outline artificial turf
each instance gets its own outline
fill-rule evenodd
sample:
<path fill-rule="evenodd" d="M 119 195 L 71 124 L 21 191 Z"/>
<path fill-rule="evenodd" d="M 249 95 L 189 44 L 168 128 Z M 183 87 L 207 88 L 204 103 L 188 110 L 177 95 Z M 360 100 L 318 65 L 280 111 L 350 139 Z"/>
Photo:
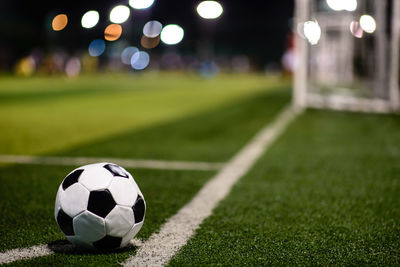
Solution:
<path fill-rule="evenodd" d="M 204 223 L 193 238 L 172 260 L 171 265 L 396 265 L 400 264 L 400 185 L 398 181 L 400 153 L 400 126 L 397 116 L 356 114 L 311 110 L 302 115 L 259 161 Z M 213 81 L 179 74 L 155 76 L 150 74 L 142 76 L 111 75 L 82 77 L 78 79 L 60 82 L 63 78 L 5 79 L 0 82 L 0 153 L 29 154 L 42 153 L 75 156 L 96 156 L 211 161 L 226 161 L 250 139 L 258 129 L 272 119 L 289 100 L 288 90 L 275 90 L 286 86 L 261 76 L 223 77 Z M 0 170 L 0 251 L 50 242 L 59 242 L 64 239 L 53 218 L 54 201 L 57 188 L 63 177 L 76 166 L 16 165 L 1 165 Z M 148 208 L 145 223 L 138 237 L 144 240 L 159 228 L 162 223 L 193 197 L 213 172 L 146 170 L 131 170 L 145 196 Z M 134 253 L 134 248 L 107 254 L 61 253 L 14 263 L 14 265 L 116 265 Z"/>
<path fill-rule="evenodd" d="M 374 265 L 384 266 L 400 264 L 400 183 L 398 178 L 400 171 L 400 124 L 397 116 L 355 114 L 324 111 L 308 111 L 299 118 L 259 161 L 256 165 L 234 188 L 230 194 L 205 221 L 194 237 L 170 262 L 170 266 L 197 265 L 247 266 L 270 265 Z"/>
<path fill-rule="evenodd" d="M 208 111 L 171 122 L 162 124 L 148 129 L 127 132 L 70 149 L 56 154 L 70 156 L 113 157 L 141 158 L 194 161 L 226 161 L 244 145 L 258 130 L 275 117 L 278 112 L 290 102 L 290 94 L 288 88 L 280 87 L 280 90 L 272 90 L 247 97 L 242 100 L 215 108 Z"/>
<path fill-rule="evenodd" d="M 56 150 L 54 154 L 76 156 L 132 157 L 211 161 L 224 161 L 230 157 L 262 126 L 269 122 L 290 99 L 290 95 L 285 85 L 245 90 L 234 85 L 231 92 L 222 88 L 220 93 L 215 87 L 206 92 L 191 94 L 188 98 L 195 102 L 194 95 L 215 98 L 214 103 L 206 110 L 197 109 L 178 115 L 185 118 L 164 120 L 157 125 L 143 129 L 130 126 L 129 131 L 102 138 L 98 140 L 91 135 L 94 130 L 90 130 L 91 140 L 78 145 L 68 140 L 69 148 Z M 53 211 L 56 191 L 64 176 L 77 166 L 17 165 L 1 165 L 0 170 L 0 211 L 2 218 L 0 222 L 0 251 L 46 243 L 61 242 L 64 238 L 53 217 Z M 149 170 L 131 170 L 145 196 L 147 204 L 146 221 L 138 235 L 139 239 L 146 239 L 193 196 L 214 172 Z M 47 114 L 49 105 L 57 105 L 51 102 L 65 100 L 72 107 L 84 97 L 91 96 L 92 105 L 99 110 L 103 109 L 96 96 L 111 93 L 94 88 L 76 94 L 63 92 L 46 92 L 25 91 L 17 93 L 9 92 L 3 94 L 6 110 L 21 108 L 27 112 L 33 104 L 39 112 L 35 116 L 44 125 L 51 128 L 56 120 Z M 134 247 L 129 249 L 102 255 L 75 252 L 71 254 L 58 253 L 40 258 L 13 263 L 17 265 L 23 264 L 52 265 L 103 265 L 118 264 L 134 252 Z M 32 147 L 44 143 L 40 136 L 37 144 L 31 144 L 36 137 L 34 130 L 27 127 L 33 123 L 29 114 L 25 118 L 29 125 L 23 125 L 23 121 L 16 121 L 21 127 L 23 138 L 10 141 L 8 133 L 0 132 L 0 137 L 16 144 L 2 148 L 4 153 L 20 153 L 13 145 Z M 67 133 L 57 137 L 50 136 L 59 148 L 59 144 L 69 138 Z M 77 114 L 55 114 L 62 120 L 68 120 Z M 188 101 L 186 90 L 181 89 L 183 96 L 176 95 L 179 101 Z M 130 112 L 136 112 L 139 108 L 131 105 Z M 21 154 L 34 153 L 29 148 Z M 163 113 L 164 109 L 160 108 L 153 112 Z M 44 144 L 44 151 L 53 146 Z M 122 114 L 127 111 L 123 109 L 117 112 Z M 45 132 L 47 128 L 35 130 Z M 93 125 L 91 121 L 86 121 L 88 125 Z M 228 100 L 221 100 L 224 95 Z M 114 103 L 116 99 L 109 99 Z M 196 81 L 191 86 L 195 87 Z"/>
<path fill-rule="evenodd" d="M 200 115 L 162 125 L 145 131 L 135 132 L 119 137 L 75 148 L 60 154 L 75 155 L 130 157 L 141 157 L 156 158 L 162 156 L 167 159 L 176 158 L 187 160 L 208 160 L 215 159 L 224 160 L 228 157 L 260 127 L 270 120 L 289 99 L 288 91 L 284 90 L 261 95 L 257 98 L 252 98 Z M 36 166 L 27 166 L 4 167 L 0 169 L 0 194 L 2 195 L 0 208 L 5 219 L 1 221 L 0 228 L 1 250 L 17 247 L 24 247 L 34 244 L 52 241 L 56 237 L 62 237 L 55 225 L 51 214 L 56 190 L 62 178 L 70 171 L 72 167 Z M 152 206 L 152 201 L 161 204 L 165 202 L 170 208 L 163 208 L 161 213 L 157 211 L 158 216 L 154 216 L 155 225 L 159 225 L 166 218 L 165 214 L 171 215 L 178 209 L 163 198 L 153 197 L 158 195 L 156 191 L 162 191 L 164 186 L 167 194 L 175 187 L 185 186 L 184 182 L 180 176 L 186 175 L 189 181 L 197 175 L 207 178 L 211 176 L 210 172 L 189 174 L 180 172 L 140 170 L 135 170 L 135 174 L 139 172 L 138 179 L 141 186 L 141 179 L 148 184 L 144 191 L 149 191 L 150 195 L 145 199 L 150 199 L 150 211 Z M 151 217 L 146 219 L 146 226 L 141 230 L 141 234 L 146 232 L 151 233 L 154 229 Z M 175 201 L 186 194 L 169 195 Z M 168 177 L 177 175 L 177 181 L 168 181 Z M 194 190 L 187 193 L 193 194 Z M 201 183 L 205 181 L 200 179 Z M 184 201 L 179 203 L 183 205 Z"/>
<path fill-rule="evenodd" d="M 220 75 L 214 79 L 203 79 L 197 76 L 177 73 L 149 73 L 141 75 L 115 74 L 103 74 L 84 76 L 73 79 L 67 79 L 63 77 L 37 77 L 29 78 L 1 77 L 0 86 L 0 154 L 34 154 L 53 153 L 69 149 L 73 146 L 78 146 L 100 140 L 126 132 L 130 132 L 153 127 L 161 123 L 170 122 L 194 114 L 198 114 L 225 104 L 234 103 L 244 98 L 274 89 L 288 83 L 263 75 Z"/>
<path fill-rule="evenodd" d="M 0 252 L 13 248 L 28 247 L 32 245 L 52 242 L 65 239 L 54 220 L 54 209 L 55 195 L 62 180 L 74 167 L 62 166 L 30 165 L 24 166 L 8 166 L 0 169 L 0 178 L 1 182 L 0 191 L 1 198 L 0 205 L 1 218 L 0 223 Z M 212 174 L 212 172 L 200 171 L 143 170 L 129 170 L 133 175 L 140 187 L 145 197 L 147 208 L 145 223 L 137 237 L 147 239 L 167 218 L 171 216 L 192 197 Z"/>

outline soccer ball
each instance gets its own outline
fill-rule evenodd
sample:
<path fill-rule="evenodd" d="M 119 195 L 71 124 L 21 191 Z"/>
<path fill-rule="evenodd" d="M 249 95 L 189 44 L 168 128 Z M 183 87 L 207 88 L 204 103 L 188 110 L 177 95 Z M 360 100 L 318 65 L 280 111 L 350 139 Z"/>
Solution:
<path fill-rule="evenodd" d="M 146 206 L 143 195 L 132 176 L 123 168 L 117 165 L 110 163 L 97 163 L 79 167 L 67 175 L 59 187 L 56 198 L 55 207 L 55 218 L 60 228 L 68 240 L 78 247 L 85 248 L 95 248 L 101 250 L 107 250 L 127 246 L 129 242 L 139 231 L 142 227 L 145 215 Z"/>

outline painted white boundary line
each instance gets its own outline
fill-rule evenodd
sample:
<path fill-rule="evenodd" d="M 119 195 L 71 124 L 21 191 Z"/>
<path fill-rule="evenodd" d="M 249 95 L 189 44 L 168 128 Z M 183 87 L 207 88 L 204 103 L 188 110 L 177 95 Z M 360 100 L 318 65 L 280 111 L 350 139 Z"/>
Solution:
<path fill-rule="evenodd" d="M 54 245 L 50 246 L 46 244 L 42 245 L 38 245 L 27 248 L 19 248 L 6 251 L 0 253 L 0 264 L 5 264 L 10 263 L 15 261 L 31 259 L 33 258 L 51 255 L 57 253 L 74 253 L 74 248 L 72 244 Z M 134 239 L 130 242 L 132 246 L 136 246 L 138 247 L 142 245 L 142 241 L 138 239 Z"/>
<path fill-rule="evenodd" d="M 195 197 L 181 209 L 162 226 L 159 232 L 152 235 L 147 241 L 143 242 L 138 239 L 133 239 L 130 244 L 139 248 L 137 253 L 126 261 L 123 265 L 146 266 L 158 266 L 167 264 L 168 262 L 182 246 L 184 246 L 205 218 L 211 215 L 212 211 L 218 204 L 230 191 L 232 187 L 253 165 L 256 161 L 280 135 L 284 131 L 286 126 L 302 111 L 293 107 L 288 107 L 281 112 L 273 122 L 265 127 L 240 151 L 236 154 L 222 170 L 207 183 L 203 187 Z M 86 164 L 99 161 L 111 161 L 126 167 L 134 166 L 125 163 L 134 162 L 141 162 L 142 160 L 95 158 L 38 157 L 29 156 L 0 155 L 0 162 L 27 164 L 46 164 L 65 165 Z M 66 253 L 74 251 L 72 244 L 56 245 L 50 246 L 46 244 L 23 248 L 12 249 L 4 252 L 0 252 L 0 264 L 6 264 L 16 261 L 51 255 L 55 253 Z M 145 162 L 159 162 L 161 161 L 143 160 Z M 219 164 L 223 166 L 220 162 L 211 164 Z M 64 159 L 64 161 L 60 163 L 60 159 Z M 200 164 L 197 161 L 192 163 Z M 188 162 L 178 162 L 186 164 Z M 171 163 L 167 161 L 163 163 Z"/>
<path fill-rule="evenodd" d="M 133 159 L 111 158 L 89 157 L 76 157 L 42 156 L 11 155 L 0 155 L 0 162 L 3 163 L 30 164 L 60 165 L 84 165 L 99 162 L 111 162 L 122 166 L 126 168 L 135 168 L 158 169 L 185 170 L 202 170 L 206 171 L 211 170 L 219 170 L 226 164 L 215 162 L 201 162 L 179 161 L 152 160 L 142 159 Z"/>
<path fill-rule="evenodd" d="M 162 226 L 159 232 L 152 234 L 148 240 L 144 242 L 135 255 L 128 259 L 124 264 L 126 266 L 162 266 L 167 264 L 180 248 L 184 246 L 193 235 L 204 219 L 211 215 L 212 211 L 218 204 L 230 191 L 232 187 L 242 176 L 246 174 L 256 161 L 280 135 L 301 110 L 290 106 L 282 111 L 271 124 L 266 126 L 241 150 L 229 161 L 227 165 L 214 176 L 210 181 L 206 183 L 194 198 L 184 206 Z"/>
<path fill-rule="evenodd" d="M 55 253 L 46 245 L 36 245 L 38 246 L 33 246 L 29 248 L 21 248 L 9 250 L 4 252 L 0 253 L 0 264 L 5 264 L 20 260 L 29 259 L 37 257 L 45 256 Z"/>

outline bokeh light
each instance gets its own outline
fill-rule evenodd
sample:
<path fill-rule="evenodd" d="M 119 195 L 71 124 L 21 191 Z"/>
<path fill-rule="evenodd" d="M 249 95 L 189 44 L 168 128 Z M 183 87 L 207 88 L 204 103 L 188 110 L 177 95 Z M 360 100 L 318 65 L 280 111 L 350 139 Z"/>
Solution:
<path fill-rule="evenodd" d="M 55 16 L 52 21 L 52 29 L 55 31 L 60 31 L 64 29 L 67 26 L 68 22 L 68 18 L 66 14 L 59 14 Z"/>
<path fill-rule="evenodd" d="M 355 11 L 357 8 L 357 4 L 358 6 L 357 0 L 326 0 L 327 3 L 330 8 L 335 11 L 340 11 L 344 10 L 349 11 Z"/>
<path fill-rule="evenodd" d="M 129 4 L 132 8 L 139 9 L 145 9 L 150 7 L 154 2 L 154 0 L 129 0 Z"/>
<path fill-rule="evenodd" d="M 70 59 L 69 59 L 66 64 L 65 69 L 66 75 L 69 77 L 73 77 L 78 76 L 81 70 L 81 63 L 79 59 L 80 58 L 74 57 Z"/>
<path fill-rule="evenodd" d="M 18 75 L 25 76 L 29 76 L 33 74 L 35 71 L 36 65 L 34 59 L 31 57 L 27 57 L 20 59 L 16 65 L 16 69 L 15 67 L 16 73 Z"/>
<path fill-rule="evenodd" d="M 214 61 L 203 61 L 205 62 L 201 62 L 198 67 L 198 71 L 201 76 L 205 78 L 211 78 L 218 74 L 219 70 L 218 66 L 217 65 Z"/>
<path fill-rule="evenodd" d="M 223 10 L 221 4 L 215 1 L 203 1 L 197 6 L 196 10 L 197 12 L 202 18 L 207 19 L 215 19 L 219 17 L 222 14 Z"/>
<path fill-rule="evenodd" d="M 250 60 L 248 56 L 244 55 L 239 55 L 232 57 L 231 62 L 232 69 L 236 72 L 244 73 L 249 71 L 251 66 L 250 65 Z"/>
<path fill-rule="evenodd" d="M 92 28 L 97 25 L 97 24 L 99 20 L 99 14 L 97 11 L 93 10 L 87 12 L 82 16 L 81 23 L 82 27 L 85 28 Z"/>
<path fill-rule="evenodd" d="M 104 38 L 108 41 L 115 41 L 119 39 L 122 33 L 122 29 L 121 25 L 117 24 L 111 24 L 107 26 L 104 32 Z"/>
<path fill-rule="evenodd" d="M 354 11 L 356 10 L 358 5 L 357 0 L 347 0 L 346 3 L 347 1 L 346 7 L 344 9 L 348 11 Z"/>
<path fill-rule="evenodd" d="M 362 38 L 363 36 L 363 29 L 361 27 L 359 22 L 357 21 L 352 21 L 350 24 L 350 31 L 353 36 L 357 38 Z"/>
<path fill-rule="evenodd" d="M 150 61 L 150 57 L 148 53 L 144 51 L 139 51 L 135 53 L 134 53 L 131 59 L 131 65 L 133 69 L 137 70 L 141 70 L 145 69 L 148 65 Z"/>
<path fill-rule="evenodd" d="M 304 35 L 304 22 L 299 22 L 297 25 L 296 29 L 298 34 L 301 38 L 306 39 L 306 37 Z"/>
<path fill-rule="evenodd" d="M 308 21 L 304 23 L 304 35 L 311 45 L 315 45 L 318 43 L 321 36 L 321 29 L 317 21 Z"/>
<path fill-rule="evenodd" d="M 362 15 L 359 20 L 361 28 L 366 32 L 369 33 L 373 33 L 376 29 L 376 23 L 375 19 L 372 16 L 368 15 Z"/>
<path fill-rule="evenodd" d="M 173 45 L 177 44 L 182 41 L 182 40 L 184 36 L 184 32 L 183 28 L 178 25 L 174 24 L 169 24 L 164 27 L 161 32 L 161 41 L 166 44 L 169 45 Z"/>
<path fill-rule="evenodd" d="M 139 51 L 137 47 L 132 46 L 124 49 L 121 54 L 121 60 L 124 64 L 129 65 L 131 64 L 131 59 L 133 55 L 134 54 Z"/>
<path fill-rule="evenodd" d="M 93 40 L 89 45 L 89 46 L 88 50 L 90 55 L 94 57 L 97 57 L 104 53 L 106 47 L 105 42 L 104 40 L 100 39 L 95 39 L 97 40 Z"/>
<path fill-rule="evenodd" d="M 160 40 L 159 36 L 152 38 L 146 37 L 148 36 L 143 35 L 141 39 L 141 43 L 142 47 L 149 49 L 156 47 L 159 44 Z"/>
<path fill-rule="evenodd" d="M 144 35 L 149 38 L 153 38 L 159 36 L 161 32 L 162 28 L 162 24 L 159 21 L 153 20 L 146 23 L 143 28 L 143 35 Z"/>
<path fill-rule="evenodd" d="M 51 58 L 52 58 L 53 65 L 53 69 L 56 71 L 60 71 L 64 70 L 65 61 L 67 60 L 67 53 L 66 53 L 63 51 L 56 51 L 58 52 L 54 52 Z"/>
<path fill-rule="evenodd" d="M 114 23 L 120 24 L 125 22 L 129 17 L 130 15 L 130 8 L 124 5 L 118 5 L 111 10 L 110 15 L 109 17 L 111 22 Z"/>

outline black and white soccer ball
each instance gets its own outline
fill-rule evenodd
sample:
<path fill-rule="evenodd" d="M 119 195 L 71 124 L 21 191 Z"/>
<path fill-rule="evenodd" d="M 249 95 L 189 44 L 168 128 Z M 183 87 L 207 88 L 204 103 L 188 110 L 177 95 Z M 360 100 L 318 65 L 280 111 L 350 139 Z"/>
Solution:
<path fill-rule="evenodd" d="M 146 205 L 143 195 L 131 174 L 121 167 L 115 164 L 109 163 L 97 163 L 79 167 L 67 175 L 59 187 L 56 198 L 55 207 L 55 219 L 68 240 L 78 247 L 85 248 L 95 248 L 101 250 L 108 250 L 126 246 L 133 237 L 138 233 L 142 226 L 145 217 Z"/>

